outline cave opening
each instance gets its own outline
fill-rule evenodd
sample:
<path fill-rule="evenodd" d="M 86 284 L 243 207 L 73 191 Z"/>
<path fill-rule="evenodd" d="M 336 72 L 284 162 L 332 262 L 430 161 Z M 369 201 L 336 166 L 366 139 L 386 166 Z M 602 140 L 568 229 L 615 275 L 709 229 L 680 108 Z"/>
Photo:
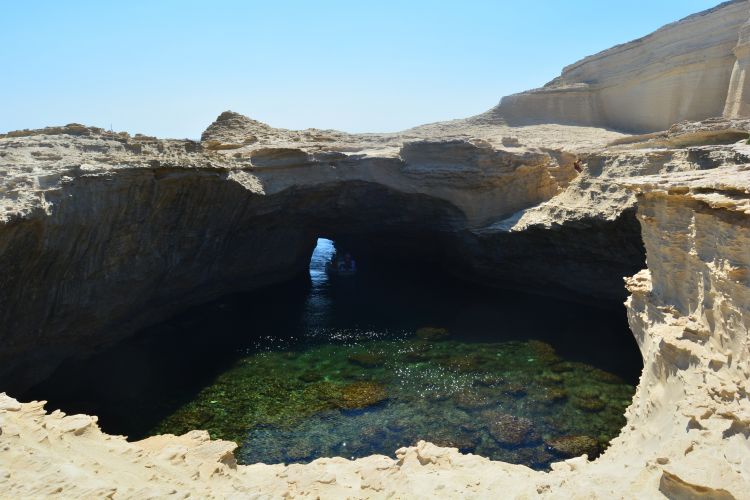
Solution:
<path fill-rule="evenodd" d="M 50 378 L 30 390 L 23 398 L 49 400 L 48 408 L 99 415 L 103 430 L 137 439 L 159 433 L 183 433 L 193 429 L 207 429 L 213 437 L 234 440 L 240 445 L 237 455 L 241 463 L 306 462 L 321 456 L 361 457 L 375 453 L 391 455 L 397 448 L 424 440 L 497 459 L 545 470 L 551 462 L 585 452 L 595 456 L 619 433 L 643 364 L 627 324 L 624 309 L 482 286 L 456 277 L 450 264 L 414 250 L 419 239 L 345 232 L 320 231 L 306 272 L 285 283 L 250 292 L 232 294 L 191 308 L 90 358 L 65 362 Z M 356 273 L 344 276 L 325 272 L 335 251 L 351 253 L 357 264 Z"/>

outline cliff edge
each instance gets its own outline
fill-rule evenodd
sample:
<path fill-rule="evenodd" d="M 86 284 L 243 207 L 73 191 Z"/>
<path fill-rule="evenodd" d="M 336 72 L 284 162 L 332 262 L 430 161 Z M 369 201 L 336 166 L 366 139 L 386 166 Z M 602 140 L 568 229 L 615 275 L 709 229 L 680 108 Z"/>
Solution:
<path fill-rule="evenodd" d="M 139 498 L 172 495 L 189 496 L 275 498 L 310 495 L 331 498 L 489 498 L 501 493 L 507 497 L 584 498 L 677 498 L 750 499 L 750 404 L 748 397 L 750 374 L 750 197 L 750 165 L 676 175 L 641 177 L 627 183 L 637 193 L 649 268 L 627 280 L 632 295 L 627 304 L 630 324 L 644 357 L 644 371 L 622 433 L 599 459 L 588 463 L 585 456 L 553 464 L 553 471 L 545 473 L 423 443 L 396 451 L 396 457 L 372 456 L 352 461 L 341 458 L 318 459 L 307 465 L 237 465 L 233 455 L 234 443 L 210 440 L 205 432 L 195 430 L 182 436 L 162 435 L 129 444 L 123 437 L 102 434 L 94 417 L 44 412 L 43 403 L 21 403 L 0 393 L 0 490 L 11 496 L 38 496 Z"/>
<path fill-rule="evenodd" d="M 748 39 L 750 4 L 747 0 L 733 0 L 664 27 L 644 37 L 595 54 L 564 68 L 561 75 L 541 88 L 504 97 L 499 105 L 487 113 L 486 117 L 505 121 L 511 125 L 526 125 L 540 123 L 553 123 L 592 126 L 639 133 L 662 130 L 682 120 L 698 120 L 721 116 L 731 118 L 750 115 L 750 82 L 748 76 L 750 49 Z"/>

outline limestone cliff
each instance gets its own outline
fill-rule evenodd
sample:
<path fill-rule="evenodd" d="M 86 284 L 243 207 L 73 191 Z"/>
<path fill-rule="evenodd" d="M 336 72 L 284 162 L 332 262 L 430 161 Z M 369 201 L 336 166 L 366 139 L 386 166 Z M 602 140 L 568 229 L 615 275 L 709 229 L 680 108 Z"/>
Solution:
<path fill-rule="evenodd" d="M 134 498 L 173 495 L 274 498 L 302 496 L 365 498 L 486 498 L 501 495 L 511 498 L 683 498 L 750 499 L 750 345 L 747 340 L 750 333 L 750 165 L 638 178 L 627 183 L 639 196 L 638 217 L 642 224 L 649 268 L 629 279 L 628 318 L 644 357 L 644 369 L 636 396 L 627 412 L 628 424 L 604 455 L 592 463 L 581 457 L 554 464 L 549 474 L 423 443 L 396 451 L 396 458 L 373 456 L 352 461 L 343 458 L 319 459 L 307 465 L 237 465 L 232 454 L 234 443 L 209 440 L 206 432 L 194 431 L 181 436 L 159 436 L 133 443 L 100 432 L 94 416 L 47 414 L 39 403 L 21 403 L 0 393 L 0 490 L 9 496 L 25 497 L 56 494 L 65 497 L 99 496 Z"/>
<path fill-rule="evenodd" d="M 666 129 L 674 123 L 684 120 L 699 120 L 715 116 L 736 117 L 750 115 L 750 96 L 748 88 L 748 19 L 750 15 L 750 3 L 746 0 L 733 0 L 664 27 L 643 38 L 614 47 L 567 66 L 559 77 L 541 88 L 505 97 L 488 115 L 515 125 L 539 123 L 560 123 L 602 127 L 634 132 L 648 132 Z"/>
<path fill-rule="evenodd" d="M 304 270 L 318 235 L 344 241 L 358 251 L 432 260 L 481 283 L 611 302 L 625 299 L 622 277 L 628 275 L 628 318 L 644 358 L 644 372 L 621 435 L 595 463 L 581 457 L 556 464 L 548 474 L 422 443 L 386 457 L 319 459 L 308 465 L 236 465 L 232 443 L 209 440 L 205 432 L 155 437 L 135 443 L 101 433 L 94 417 L 45 412 L 40 403 L 22 403 L 0 394 L 0 496 L 148 497 L 172 494 L 227 497 L 308 495 L 386 498 L 523 497 L 750 498 L 750 186 L 750 121 L 736 118 L 747 115 L 748 0 L 733 0 L 570 66 L 545 88 L 505 98 L 498 107 L 480 117 L 426 125 L 394 134 L 351 134 L 330 130 L 280 130 L 230 111 L 221 114 L 198 141 L 166 140 L 75 125 L 0 133 L 0 388 L 14 394 L 49 375 L 62 360 L 88 355 L 186 307 L 229 293 L 283 281 Z M 595 126 L 636 131 L 662 131 L 634 137 Z"/>
<path fill-rule="evenodd" d="M 539 147 L 501 148 L 498 132 L 462 128 L 439 134 L 408 131 L 402 134 L 357 136 L 331 131 L 289 131 L 276 129 L 229 111 L 208 128 L 201 142 L 166 140 L 112 133 L 79 125 L 10 133 L 0 138 L 0 319 L 0 377 L 8 387 L 17 389 L 44 378 L 63 358 L 86 355 L 194 303 L 287 279 L 305 269 L 317 235 L 331 236 L 369 250 L 378 245 L 384 254 L 397 245 L 400 253 L 435 260 L 458 259 L 457 255 L 482 251 L 472 231 L 558 195 L 573 179 L 572 153 L 554 153 Z M 619 134 L 575 130 L 569 133 L 585 149 L 618 138 Z M 640 267 L 640 255 L 610 253 L 617 278 Z M 528 133 L 528 142 L 546 140 Z M 584 291 L 603 288 L 592 282 Z"/>
<path fill-rule="evenodd" d="M 635 216 L 636 197 L 619 185 L 622 178 L 664 172 L 697 170 L 750 162 L 750 147 L 733 141 L 749 136 L 747 121 L 684 125 L 661 136 L 631 137 L 598 129 L 549 125 L 516 128 L 463 121 L 422 127 L 397 134 L 352 135 L 334 131 L 277 129 L 228 111 L 207 129 L 200 142 L 133 137 L 78 125 L 8 133 L 0 138 L 0 336 L 0 378 L 5 388 L 19 390 L 44 378 L 64 359 L 90 354 L 186 307 L 231 292 L 251 289 L 288 279 L 306 268 L 316 237 L 325 236 L 344 242 L 358 254 L 400 255 L 450 264 L 449 270 L 482 283 L 613 303 L 625 298 L 620 278 L 643 267 L 643 249 Z M 572 166 L 577 158 L 586 169 L 579 175 Z"/>

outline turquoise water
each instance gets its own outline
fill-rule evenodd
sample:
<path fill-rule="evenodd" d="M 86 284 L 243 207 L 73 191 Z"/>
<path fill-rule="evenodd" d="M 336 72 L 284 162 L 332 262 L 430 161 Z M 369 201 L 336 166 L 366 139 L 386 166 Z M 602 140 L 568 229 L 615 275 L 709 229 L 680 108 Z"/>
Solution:
<path fill-rule="evenodd" d="M 434 270 L 391 264 L 379 267 L 360 262 L 356 276 L 330 278 L 323 269 L 334 248 L 330 241 L 320 239 L 311 261 L 309 279 L 251 294 L 240 294 L 195 308 L 90 361 L 65 366 L 51 381 L 34 390 L 65 410 L 96 412 L 104 429 L 137 438 L 160 432 L 182 433 L 195 428 L 207 429 L 213 437 L 234 440 L 241 446 L 236 454 L 242 463 L 305 462 L 323 456 L 359 457 L 377 453 L 392 455 L 397 448 L 424 440 L 497 459 L 543 469 L 556 460 L 584 452 L 594 455 L 603 450 L 624 424 L 623 411 L 631 400 L 640 363 L 635 344 L 624 322 L 624 312 L 472 286 L 457 282 Z"/>

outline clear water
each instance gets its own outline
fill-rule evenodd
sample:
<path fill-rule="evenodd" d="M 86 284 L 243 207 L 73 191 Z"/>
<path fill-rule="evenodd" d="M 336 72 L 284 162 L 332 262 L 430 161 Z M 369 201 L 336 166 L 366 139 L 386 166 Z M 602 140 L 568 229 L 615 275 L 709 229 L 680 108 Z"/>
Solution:
<path fill-rule="evenodd" d="M 244 463 L 306 462 L 321 456 L 359 457 L 377 453 L 392 455 L 397 448 L 424 440 L 497 459 L 544 469 L 555 460 L 583 452 L 596 455 L 620 431 L 641 364 L 622 311 L 467 285 L 434 270 L 409 265 L 376 267 L 362 262 L 355 276 L 328 277 L 324 267 L 334 250 L 332 242 L 320 239 L 311 261 L 309 280 L 250 294 L 239 294 L 195 308 L 89 361 L 67 364 L 52 380 L 32 391 L 66 410 L 96 412 L 104 429 L 137 438 L 160 432 L 182 433 L 195 428 L 207 429 L 213 437 L 239 442 L 238 459 Z"/>

